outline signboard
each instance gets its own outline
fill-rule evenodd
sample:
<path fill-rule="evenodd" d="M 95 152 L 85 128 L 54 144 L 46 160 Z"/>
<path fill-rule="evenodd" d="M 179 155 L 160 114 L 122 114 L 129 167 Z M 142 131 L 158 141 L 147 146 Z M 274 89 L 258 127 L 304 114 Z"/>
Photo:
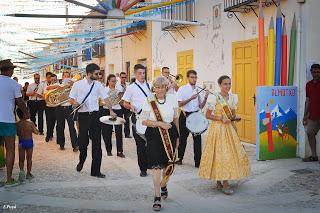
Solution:
<path fill-rule="evenodd" d="M 257 160 L 266 160 L 290 158 L 296 158 L 297 138 L 297 87 L 293 86 L 264 86 L 262 87 L 257 87 L 257 96 L 256 119 L 257 119 L 256 126 L 257 130 L 256 143 L 256 156 Z"/>

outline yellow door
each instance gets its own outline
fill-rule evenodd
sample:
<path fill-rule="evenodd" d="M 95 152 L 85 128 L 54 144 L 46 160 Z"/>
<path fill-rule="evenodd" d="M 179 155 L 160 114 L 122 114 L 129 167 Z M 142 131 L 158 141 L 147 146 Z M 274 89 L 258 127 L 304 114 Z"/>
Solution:
<path fill-rule="evenodd" d="M 184 51 L 180 52 L 177 52 L 177 74 L 181 74 L 183 76 L 183 80 L 180 84 L 180 86 L 186 84 L 187 82 L 187 78 L 186 74 L 188 70 L 193 69 L 193 49 L 191 50 Z"/>
<path fill-rule="evenodd" d="M 160 70 L 161 69 L 157 68 L 155 69 L 154 70 L 154 76 L 153 74 L 154 79 L 159 76 L 160 76 Z"/>
<path fill-rule="evenodd" d="M 258 84 L 258 40 L 248 40 L 246 41 L 236 42 L 232 44 L 232 83 L 233 93 L 237 94 L 239 100 L 237 113 L 241 116 L 242 120 L 237 125 L 239 135 L 241 140 L 250 143 L 255 144 L 256 130 L 255 102 L 255 91 Z"/>

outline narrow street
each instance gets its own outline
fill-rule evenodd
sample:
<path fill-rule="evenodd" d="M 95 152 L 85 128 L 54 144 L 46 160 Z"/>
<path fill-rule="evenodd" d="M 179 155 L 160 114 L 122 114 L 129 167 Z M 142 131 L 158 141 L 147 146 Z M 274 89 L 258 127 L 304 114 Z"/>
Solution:
<path fill-rule="evenodd" d="M 145 178 L 139 177 L 134 139 L 125 139 L 124 143 L 125 159 L 117 158 L 113 149 L 114 156 L 108 158 L 103 144 L 103 151 L 102 172 L 107 175 L 105 179 L 98 179 L 90 176 L 91 155 L 89 154 L 82 173 L 78 173 L 75 169 L 78 159 L 78 153 L 72 152 L 71 143 L 67 143 L 66 150 L 60 151 L 54 140 L 45 144 L 43 136 L 35 136 L 35 145 L 33 163 L 33 173 L 35 177 L 32 181 L 28 181 L 21 185 L 10 188 L 0 188 L 0 196 L 1 212 L 126 212 L 152 212 L 153 188 L 151 175 Z M 186 158 L 183 166 L 178 166 L 169 184 L 169 198 L 163 202 L 162 212 L 291 212 L 318 212 L 320 205 L 320 163 L 302 163 L 300 159 L 294 159 L 270 161 L 255 161 L 255 147 L 249 145 L 245 146 L 251 160 L 252 174 L 249 178 L 238 183 L 234 183 L 236 193 L 232 196 L 223 195 L 215 189 L 213 183 L 199 178 L 196 170 L 193 166 L 192 140 L 187 147 Z M 18 161 L 16 157 L 14 176 L 18 178 Z M 1 180 L 5 177 L 5 170 L 0 170 Z"/>

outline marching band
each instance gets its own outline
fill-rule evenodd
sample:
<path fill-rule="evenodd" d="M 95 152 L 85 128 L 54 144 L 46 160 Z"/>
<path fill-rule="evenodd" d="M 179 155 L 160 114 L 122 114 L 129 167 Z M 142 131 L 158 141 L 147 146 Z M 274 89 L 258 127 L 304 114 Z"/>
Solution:
<path fill-rule="evenodd" d="M 177 164 L 182 166 L 186 148 L 188 135 L 192 134 L 194 155 L 194 167 L 200 168 L 199 173 L 200 177 L 217 181 L 217 188 L 225 194 L 231 195 L 233 191 L 228 184 L 228 180 L 240 179 L 249 175 L 250 171 L 248 159 L 238 137 L 234 123 L 239 120 L 235 113 L 236 105 L 235 96 L 229 93 L 231 82 L 228 76 L 221 77 L 218 82 L 221 89 L 221 93 L 213 93 L 197 85 L 197 71 L 189 70 L 186 75 L 188 83 L 179 88 L 179 84 L 184 80 L 182 75 L 173 76 L 168 67 L 163 67 L 161 75 L 150 84 L 145 80 L 146 68 L 140 64 L 134 65 L 134 80 L 130 85 L 127 81 L 127 75 L 124 71 L 117 75 L 109 74 L 106 83 L 98 65 L 89 63 L 86 68 L 86 76 L 82 80 L 70 78 L 70 73 L 66 71 L 62 73 L 62 81 L 59 85 L 55 75 L 47 72 L 46 81 L 41 83 L 39 74 L 34 75 L 35 82 L 29 85 L 26 94 L 29 98 L 28 104 L 31 115 L 31 120 L 36 124 L 35 117 L 38 113 L 38 127 L 41 135 L 43 132 L 43 112 L 45 108 L 47 123 L 47 142 L 52 138 L 55 120 L 57 120 L 57 141 L 62 151 L 65 145 L 65 120 L 68 123 L 72 147 L 74 152 L 80 151 L 79 162 L 76 167 L 77 172 L 81 171 L 86 160 L 89 141 L 92 140 L 92 153 L 91 176 L 105 178 L 104 174 L 100 170 L 102 158 L 101 137 L 103 138 L 108 156 L 112 156 L 112 134 L 114 126 L 116 142 L 117 156 L 123 158 L 123 125 L 125 137 L 130 138 L 129 119 L 131 115 L 132 133 L 136 143 L 138 162 L 141 177 L 146 177 L 149 168 L 152 172 L 155 194 L 153 209 L 158 212 L 161 208 L 161 199 L 165 200 L 168 196 L 167 184 Z M 202 134 L 209 128 L 204 149 L 202 152 Z M 78 135 L 74 126 L 75 119 L 79 123 Z M 201 113 L 208 101 L 206 114 Z M 230 166 L 231 170 L 225 167 L 226 161 Z M 209 94 L 214 94 L 208 100 Z M 212 120 L 210 127 L 208 120 Z M 240 165 L 235 169 L 235 164 Z M 224 131 L 228 131 L 226 136 Z"/>

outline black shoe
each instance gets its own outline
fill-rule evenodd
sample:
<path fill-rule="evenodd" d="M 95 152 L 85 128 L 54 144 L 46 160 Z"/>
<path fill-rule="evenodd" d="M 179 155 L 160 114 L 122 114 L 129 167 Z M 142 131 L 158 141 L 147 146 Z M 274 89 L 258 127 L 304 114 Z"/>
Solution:
<path fill-rule="evenodd" d="M 111 152 L 107 152 L 107 156 L 113 156 Z"/>
<path fill-rule="evenodd" d="M 199 164 L 195 164 L 195 168 L 199 168 Z"/>
<path fill-rule="evenodd" d="M 104 174 L 100 173 L 99 174 L 93 175 L 91 175 L 91 176 L 99 178 L 105 178 L 106 176 Z"/>
<path fill-rule="evenodd" d="M 118 157 L 125 158 L 125 156 L 122 152 L 118 152 L 117 155 Z"/>
<path fill-rule="evenodd" d="M 45 138 L 45 142 L 47 142 L 48 143 L 50 139 L 51 138 L 47 137 Z"/>
<path fill-rule="evenodd" d="M 313 162 L 318 161 L 318 157 L 316 156 L 317 157 L 309 156 L 311 157 L 303 158 L 302 161 L 305 162 Z"/>
<path fill-rule="evenodd" d="M 78 164 L 76 168 L 76 169 L 79 173 L 82 169 L 83 167 L 83 164 L 79 163 Z"/>
<path fill-rule="evenodd" d="M 145 171 L 141 171 L 140 176 L 141 177 L 146 177 L 147 176 L 147 172 Z"/>
<path fill-rule="evenodd" d="M 39 135 L 44 135 L 44 133 L 42 132 L 40 132 Z"/>
<path fill-rule="evenodd" d="M 182 160 L 179 160 L 177 161 L 176 162 L 177 165 L 182 165 L 182 163 L 183 165 Z"/>
<path fill-rule="evenodd" d="M 64 146 L 60 146 L 60 150 L 65 150 Z"/>
<path fill-rule="evenodd" d="M 52 141 L 53 139 L 53 137 L 50 137 L 49 140 Z"/>
<path fill-rule="evenodd" d="M 74 149 L 73 147 L 73 152 L 78 152 L 79 151 L 79 147 L 77 145 Z"/>
<path fill-rule="evenodd" d="M 128 135 L 126 136 L 124 137 L 126 138 L 132 138 L 132 136 Z"/>

